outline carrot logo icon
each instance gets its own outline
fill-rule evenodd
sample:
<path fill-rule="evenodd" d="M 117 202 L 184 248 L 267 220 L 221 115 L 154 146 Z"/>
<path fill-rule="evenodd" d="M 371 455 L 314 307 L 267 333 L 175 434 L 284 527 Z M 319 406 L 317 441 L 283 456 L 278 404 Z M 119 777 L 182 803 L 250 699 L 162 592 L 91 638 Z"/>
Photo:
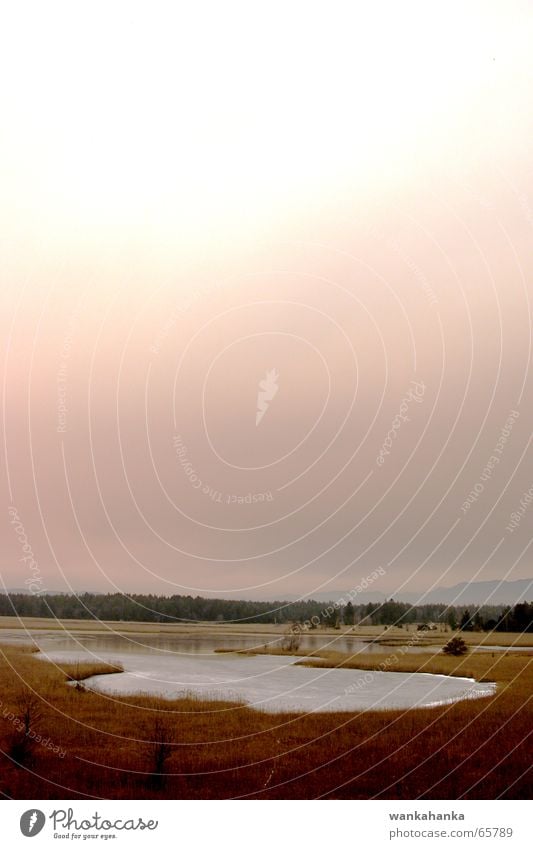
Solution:
<path fill-rule="evenodd" d="M 257 399 L 256 426 L 258 426 L 267 410 L 271 401 L 277 393 L 279 388 L 277 382 L 279 375 L 276 369 L 272 369 L 266 373 L 265 378 L 259 382 L 259 389 Z"/>
<path fill-rule="evenodd" d="M 37 809 L 31 809 L 22 814 L 20 821 L 20 828 L 23 835 L 27 837 L 32 837 L 38 835 L 44 826 L 46 818 L 43 812 Z"/>

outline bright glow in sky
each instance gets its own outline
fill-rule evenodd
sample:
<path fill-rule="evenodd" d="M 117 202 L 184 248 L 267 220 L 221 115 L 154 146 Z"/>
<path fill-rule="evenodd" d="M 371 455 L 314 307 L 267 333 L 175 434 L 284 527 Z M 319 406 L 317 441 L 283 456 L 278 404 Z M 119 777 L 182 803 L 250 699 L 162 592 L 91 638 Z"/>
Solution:
<path fill-rule="evenodd" d="M 12 3 L 2 12 L 0 133 L 3 201 L 0 210 L 2 225 L 18 226 L 52 247 L 136 242 L 155 244 L 169 252 L 194 252 L 210 232 L 228 248 L 284 217 L 293 217 L 322 197 L 339 199 L 354 188 L 368 200 L 394 189 L 420 167 L 464 167 L 509 142 L 528 118 L 527 46 L 531 44 L 531 16 L 527 17 L 527 4 L 459 3 L 418 3 L 204 3 Z"/>

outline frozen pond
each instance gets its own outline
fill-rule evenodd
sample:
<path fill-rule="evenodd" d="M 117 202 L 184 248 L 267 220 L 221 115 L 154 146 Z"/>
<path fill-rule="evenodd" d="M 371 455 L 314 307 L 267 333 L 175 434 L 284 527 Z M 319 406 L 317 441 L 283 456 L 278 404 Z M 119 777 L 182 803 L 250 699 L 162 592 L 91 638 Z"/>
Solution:
<path fill-rule="evenodd" d="M 149 694 L 173 699 L 191 694 L 203 698 L 245 702 L 252 707 L 270 712 L 352 711 L 375 709 L 426 707 L 490 695 L 495 691 L 495 685 L 476 682 L 472 679 L 422 673 L 404 673 L 333 669 L 317 669 L 296 665 L 302 658 L 290 656 L 241 656 L 228 654 L 159 656 L 147 653 L 121 653 L 105 651 L 48 651 L 38 656 L 56 662 L 96 661 L 119 662 L 124 666 L 124 673 L 98 675 L 86 680 L 85 685 L 96 691 L 110 695 Z"/>

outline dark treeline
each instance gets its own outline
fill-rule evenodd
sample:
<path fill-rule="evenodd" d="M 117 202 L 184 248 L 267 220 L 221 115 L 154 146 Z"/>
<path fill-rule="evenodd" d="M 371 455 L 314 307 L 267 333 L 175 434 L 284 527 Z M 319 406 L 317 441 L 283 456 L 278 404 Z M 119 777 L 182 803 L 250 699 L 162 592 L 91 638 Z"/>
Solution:
<path fill-rule="evenodd" d="M 75 619 L 150 622 L 197 622 L 302 623 L 307 628 L 371 625 L 447 624 L 451 629 L 533 632 L 533 603 L 519 603 L 513 607 L 493 605 L 476 608 L 438 604 L 413 605 L 392 600 L 354 605 L 352 601 L 322 602 L 311 600 L 291 602 L 269 602 L 196 597 L 179 595 L 166 596 L 83 593 L 79 595 L 67 594 L 38 594 L 13 593 L 0 595 L 0 615 Z"/>

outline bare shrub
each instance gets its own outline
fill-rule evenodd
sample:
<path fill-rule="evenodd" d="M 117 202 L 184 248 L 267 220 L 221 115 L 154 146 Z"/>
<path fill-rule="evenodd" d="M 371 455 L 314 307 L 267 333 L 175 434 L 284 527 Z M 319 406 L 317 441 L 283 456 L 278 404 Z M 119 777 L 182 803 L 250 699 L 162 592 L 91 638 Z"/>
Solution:
<path fill-rule="evenodd" d="M 172 747 L 175 740 L 175 734 L 173 726 L 170 724 L 170 720 L 163 716 L 157 715 L 154 721 L 152 731 L 153 740 L 151 744 L 152 748 L 152 757 L 153 771 L 150 777 L 150 783 L 154 789 L 159 789 L 163 786 L 165 778 L 165 764 L 172 752 Z"/>
<path fill-rule="evenodd" d="M 17 712 L 14 722 L 15 730 L 9 750 L 9 754 L 19 766 L 30 766 L 34 759 L 35 736 L 36 736 L 35 726 L 41 718 L 41 702 L 39 698 L 31 689 L 24 687 L 18 694 L 16 698 Z"/>
<path fill-rule="evenodd" d="M 301 641 L 301 636 L 299 626 L 293 624 L 288 630 L 282 641 L 281 645 L 282 651 L 290 653 L 298 651 Z"/>

